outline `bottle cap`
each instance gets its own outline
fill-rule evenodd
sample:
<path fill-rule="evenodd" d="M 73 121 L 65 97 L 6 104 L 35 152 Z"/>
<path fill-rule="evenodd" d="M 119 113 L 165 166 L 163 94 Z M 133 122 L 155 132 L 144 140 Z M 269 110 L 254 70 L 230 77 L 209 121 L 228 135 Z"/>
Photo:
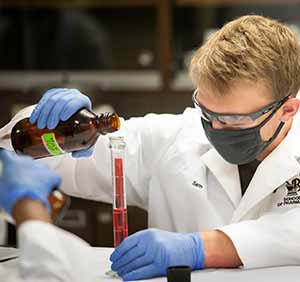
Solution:
<path fill-rule="evenodd" d="M 167 281 L 170 282 L 190 282 L 191 280 L 191 267 L 189 266 L 172 266 L 167 268 Z"/>

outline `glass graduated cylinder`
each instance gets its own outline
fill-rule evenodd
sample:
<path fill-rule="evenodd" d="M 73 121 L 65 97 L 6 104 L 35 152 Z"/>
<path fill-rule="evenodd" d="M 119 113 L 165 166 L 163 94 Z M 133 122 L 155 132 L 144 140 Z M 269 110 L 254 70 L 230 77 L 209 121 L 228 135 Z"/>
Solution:
<path fill-rule="evenodd" d="M 113 217 L 114 247 L 117 247 L 128 235 L 127 209 L 126 197 L 125 176 L 125 149 L 126 145 L 124 141 L 123 137 L 110 137 L 111 160 L 112 162 L 112 181 L 114 194 L 113 205 Z"/>

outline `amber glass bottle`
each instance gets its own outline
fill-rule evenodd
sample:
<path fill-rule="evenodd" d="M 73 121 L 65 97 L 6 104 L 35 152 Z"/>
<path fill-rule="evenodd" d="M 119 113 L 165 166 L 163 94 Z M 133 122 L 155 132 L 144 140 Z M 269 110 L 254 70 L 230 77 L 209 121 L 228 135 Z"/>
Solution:
<path fill-rule="evenodd" d="M 65 211 L 66 211 L 70 204 L 70 197 L 62 192 L 61 190 L 56 189 L 52 191 L 52 193 L 48 196 L 48 200 L 51 207 L 51 220 L 52 218 L 53 222 L 57 222 L 61 217 L 63 217 Z"/>
<path fill-rule="evenodd" d="M 104 134 L 116 131 L 120 128 L 120 121 L 117 114 L 113 113 L 107 113 L 98 115 L 86 109 L 82 109 L 65 122 L 60 122 L 56 128 L 52 130 L 46 129 L 39 129 L 34 123 L 34 125 L 29 122 L 29 118 L 21 119 L 13 128 L 11 134 L 11 141 L 14 149 L 17 153 L 29 155 L 36 159 L 46 157 L 53 156 L 89 148 L 95 143 L 100 134 Z M 48 197 L 51 208 L 51 216 L 52 220 L 56 221 L 63 215 L 63 211 L 69 206 L 70 198 L 58 189 L 56 189 Z"/>
<path fill-rule="evenodd" d="M 29 155 L 36 159 L 41 158 L 58 155 L 70 152 L 89 148 L 95 143 L 100 134 L 104 134 L 116 131 L 120 128 L 120 121 L 117 114 L 113 113 L 107 113 L 98 115 L 86 109 L 82 109 L 66 121 L 60 122 L 56 128 L 52 130 L 47 129 L 39 129 L 37 126 L 30 123 L 28 117 L 18 122 L 13 128 L 11 134 L 11 140 L 14 150 L 18 153 Z"/>

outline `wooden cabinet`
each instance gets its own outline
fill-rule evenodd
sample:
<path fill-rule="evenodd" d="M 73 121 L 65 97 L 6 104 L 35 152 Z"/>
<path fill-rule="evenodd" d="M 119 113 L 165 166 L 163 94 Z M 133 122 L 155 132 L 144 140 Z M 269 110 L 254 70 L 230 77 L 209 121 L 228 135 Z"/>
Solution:
<path fill-rule="evenodd" d="M 112 214 L 112 205 L 110 204 L 98 202 L 75 198 L 71 198 L 71 206 L 62 219 L 57 224 L 58 226 L 75 234 L 82 238 L 94 246 L 113 247 L 113 237 Z M 147 228 L 147 212 L 137 207 L 129 206 L 128 209 L 128 229 L 130 235 L 140 230 Z"/>
<path fill-rule="evenodd" d="M 88 93 L 105 94 L 112 96 L 116 93 L 137 93 L 142 96 L 150 94 L 157 100 L 170 101 L 163 95 L 178 93 L 182 96 L 189 95 L 193 87 L 187 76 L 187 67 L 193 52 L 209 34 L 230 20 L 244 14 L 260 14 L 281 20 L 291 25 L 296 31 L 300 23 L 299 16 L 300 0 L 129 0 L 65 0 L 61 1 L 49 0 L 1 0 L 0 11 L 0 24 L 3 23 L 0 33 L 1 44 L 0 49 L 0 89 L 16 89 L 25 93 L 33 90 L 39 93 L 52 86 L 77 86 Z M 157 102 L 156 106 L 157 112 L 164 112 L 166 108 Z M 181 109 L 191 104 L 184 103 Z M 141 105 L 145 113 L 149 110 Z M 185 98 L 178 98 L 185 102 Z"/>

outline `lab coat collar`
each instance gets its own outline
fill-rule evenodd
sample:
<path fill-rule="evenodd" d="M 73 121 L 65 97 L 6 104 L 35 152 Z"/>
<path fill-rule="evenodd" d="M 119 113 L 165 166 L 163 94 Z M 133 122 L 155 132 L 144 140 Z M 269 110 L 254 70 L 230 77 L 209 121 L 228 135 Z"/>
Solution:
<path fill-rule="evenodd" d="M 241 198 L 241 188 L 239 178 L 239 174 L 237 165 L 231 164 L 225 161 L 217 151 L 213 148 L 202 155 L 201 159 L 208 168 L 214 175 L 220 183 L 225 190 L 230 199 L 235 207 L 237 206 Z"/>
<path fill-rule="evenodd" d="M 299 162 L 300 150 L 299 142 L 300 136 L 300 114 L 297 114 L 293 121 L 292 126 L 286 137 L 283 140 L 274 150 L 271 154 L 266 157 L 258 167 L 248 187 L 244 196 L 241 200 L 233 216 L 232 221 L 236 222 L 240 220 L 257 204 L 277 188 L 300 172 L 300 166 Z"/>

